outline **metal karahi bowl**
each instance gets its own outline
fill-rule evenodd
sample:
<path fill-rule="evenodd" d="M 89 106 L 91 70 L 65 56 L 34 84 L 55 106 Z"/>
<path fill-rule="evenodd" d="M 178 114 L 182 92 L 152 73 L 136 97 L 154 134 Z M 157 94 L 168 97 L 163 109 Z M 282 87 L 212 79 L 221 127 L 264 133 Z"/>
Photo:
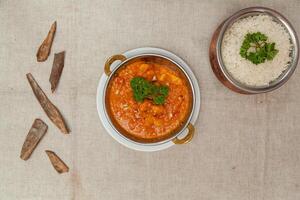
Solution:
<path fill-rule="evenodd" d="M 195 130 L 193 124 L 190 122 L 193 115 L 195 102 L 196 101 L 194 87 L 193 83 L 189 75 L 184 68 L 177 63 L 173 60 L 163 55 L 157 54 L 142 54 L 128 58 L 121 54 L 115 55 L 111 57 L 106 61 L 104 69 L 105 74 L 108 76 L 104 86 L 103 99 L 104 104 L 103 106 L 105 115 L 110 125 L 114 130 L 116 132 L 122 137 L 130 142 L 135 143 L 139 145 L 158 145 L 172 141 L 175 144 L 184 144 L 192 140 Z M 161 61 L 168 62 L 172 63 L 184 76 L 189 84 L 190 89 L 192 97 L 191 105 L 190 109 L 189 114 L 186 118 L 185 122 L 173 132 L 166 137 L 152 140 L 146 140 L 138 138 L 132 136 L 125 130 L 120 126 L 112 116 L 111 111 L 108 105 L 109 100 L 106 94 L 109 89 L 110 82 L 118 70 L 125 66 L 129 63 L 137 61 L 142 59 L 149 59 L 147 60 L 156 59 L 160 59 Z M 120 62 L 112 70 L 111 65 L 115 62 Z M 188 132 L 182 139 L 181 137 L 187 128 Z"/>
<path fill-rule="evenodd" d="M 221 23 L 214 33 L 210 45 L 209 52 L 209 56 L 212 68 L 214 73 L 219 80 L 228 88 L 236 92 L 244 94 L 255 94 L 269 92 L 275 90 L 281 86 L 290 78 L 294 71 L 297 66 L 298 61 L 299 57 L 299 44 L 298 39 L 296 33 L 294 29 L 288 20 L 282 15 L 276 11 L 268 8 L 262 7 L 249 7 L 251 8 L 246 8 L 239 11 L 234 14 Z M 231 27 L 233 23 L 245 17 L 258 15 L 263 14 L 271 16 L 275 21 L 283 25 L 283 26 L 287 31 L 290 36 L 290 40 L 292 44 L 292 49 L 291 54 L 292 60 L 288 67 L 278 78 L 273 81 L 268 85 L 264 86 L 249 86 L 241 83 L 233 78 L 227 70 L 225 65 L 222 59 L 222 54 L 221 50 L 223 37 L 227 29 Z"/>

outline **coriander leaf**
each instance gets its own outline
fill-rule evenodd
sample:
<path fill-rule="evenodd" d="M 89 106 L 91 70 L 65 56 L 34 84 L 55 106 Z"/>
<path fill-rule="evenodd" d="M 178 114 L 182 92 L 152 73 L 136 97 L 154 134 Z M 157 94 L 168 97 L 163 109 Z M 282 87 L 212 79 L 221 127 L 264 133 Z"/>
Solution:
<path fill-rule="evenodd" d="M 145 98 L 153 100 L 154 104 L 162 104 L 164 103 L 169 91 L 169 88 L 166 86 L 158 86 L 152 83 L 141 77 L 133 77 L 135 78 L 131 79 L 130 84 L 133 91 L 133 95 L 134 99 L 138 102 L 142 102 Z"/>
<path fill-rule="evenodd" d="M 159 105 L 160 104 L 164 104 L 165 100 L 165 97 L 161 95 L 154 97 L 153 102 L 154 100 L 154 103 Z"/>
<path fill-rule="evenodd" d="M 138 102 L 142 102 L 144 100 L 143 96 L 138 94 L 139 93 L 134 93 L 134 99 Z"/>
<path fill-rule="evenodd" d="M 161 86 L 159 89 L 159 93 L 163 95 L 163 96 L 167 96 L 169 91 L 168 87 L 166 86 Z"/>
<path fill-rule="evenodd" d="M 269 43 L 267 42 L 268 38 L 264 33 L 263 35 L 260 31 L 255 33 L 247 33 L 244 38 L 244 40 L 240 48 L 240 56 L 250 61 L 254 64 L 258 64 L 263 63 L 267 60 L 272 60 L 276 56 L 279 51 L 275 48 L 275 43 Z M 256 51 L 249 51 L 249 50 L 252 46 L 255 50 Z"/>

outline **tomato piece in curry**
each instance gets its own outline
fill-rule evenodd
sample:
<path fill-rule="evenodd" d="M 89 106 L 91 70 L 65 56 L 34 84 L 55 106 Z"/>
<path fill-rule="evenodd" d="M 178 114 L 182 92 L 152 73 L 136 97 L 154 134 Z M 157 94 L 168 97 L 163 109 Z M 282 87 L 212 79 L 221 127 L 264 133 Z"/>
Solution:
<path fill-rule="evenodd" d="M 150 141 L 158 141 L 156 140 L 167 138 L 180 129 L 187 119 L 191 112 L 192 100 L 191 89 L 188 80 L 182 71 L 174 64 L 170 62 L 157 62 L 160 60 L 148 60 L 140 59 L 137 61 L 129 63 L 117 70 L 109 82 L 107 93 L 107 104 L 110 116 L 120 131 L 128 137 L 139 140 Z M 142 102 L 137 102 L 133 97 L 133 91 L 130 85 L 130 81 L 135 77 L 141 77 L 156 84 L 168 86 L 169 92 L 164 104 L 160 105 L 155 105 L 152 100 L 146 99 Z"/>

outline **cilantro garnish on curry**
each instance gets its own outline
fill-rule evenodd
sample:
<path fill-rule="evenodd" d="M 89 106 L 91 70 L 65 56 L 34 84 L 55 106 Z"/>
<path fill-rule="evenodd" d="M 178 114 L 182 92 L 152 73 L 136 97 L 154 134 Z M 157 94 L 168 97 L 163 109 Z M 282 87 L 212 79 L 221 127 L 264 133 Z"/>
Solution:
<path fill-rule="evenodd" d="M 133 95 L 134 99 L 138 102 L 143 102 L 145 98 L 153 100 L 154 104 L 159 105 L 164 104 L 165 102 L 165 100 L 169 92 L 169 88 L 166 86 L 159 86 L 152 83 L 141 77 L 135 77 L 131 79 L 130 84 L 133 91 Z"/>
<path fill-rule="evenodd" d="M 244 38 L 244 40 L 240 49 L 240 55 L 250 61 L 254 64 L 258 64 L 263 63 L 267 60 L 273 60 L 273 58 L 277 55 L 278 51 L 275 47 L 275 43 L 271 43 L 267 42 L 268 38 L 264 33 L 263 35 L 260 31 L 255 33 L 248 33 Z"/>

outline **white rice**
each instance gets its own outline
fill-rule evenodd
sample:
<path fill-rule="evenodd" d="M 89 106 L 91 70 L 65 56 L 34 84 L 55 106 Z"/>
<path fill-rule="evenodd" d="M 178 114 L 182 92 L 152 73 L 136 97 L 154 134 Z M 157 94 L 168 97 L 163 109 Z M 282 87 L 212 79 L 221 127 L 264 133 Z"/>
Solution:
<path fill-rule="evenodd" d="M 290 55 L 292 48 L 289 35 L 285 28 L 279 23 L 274 21 L 272 17 L 268 15 L 258 15 L 256 16 L 252 16 L 241 19 L 236 22 L 225 32 L 222 44 L 222 49 L 221 49 L 223 61 L 227 70 L 233 78 L 242 83 L 251 86 L 262 86 L 269 85 L 269 83 L 279 77 L 288 66 L 292 59 Z M 271 61 L 267 60 L 263 63 L 256 65 L 246 59 L 241 57 L 240 52 L 240 48 L 246 34 L 260 32 L 264 34 L 268 37 L 268 42 L 275 42 L 275 48 L 279 50 L 276 56 Z"/>

